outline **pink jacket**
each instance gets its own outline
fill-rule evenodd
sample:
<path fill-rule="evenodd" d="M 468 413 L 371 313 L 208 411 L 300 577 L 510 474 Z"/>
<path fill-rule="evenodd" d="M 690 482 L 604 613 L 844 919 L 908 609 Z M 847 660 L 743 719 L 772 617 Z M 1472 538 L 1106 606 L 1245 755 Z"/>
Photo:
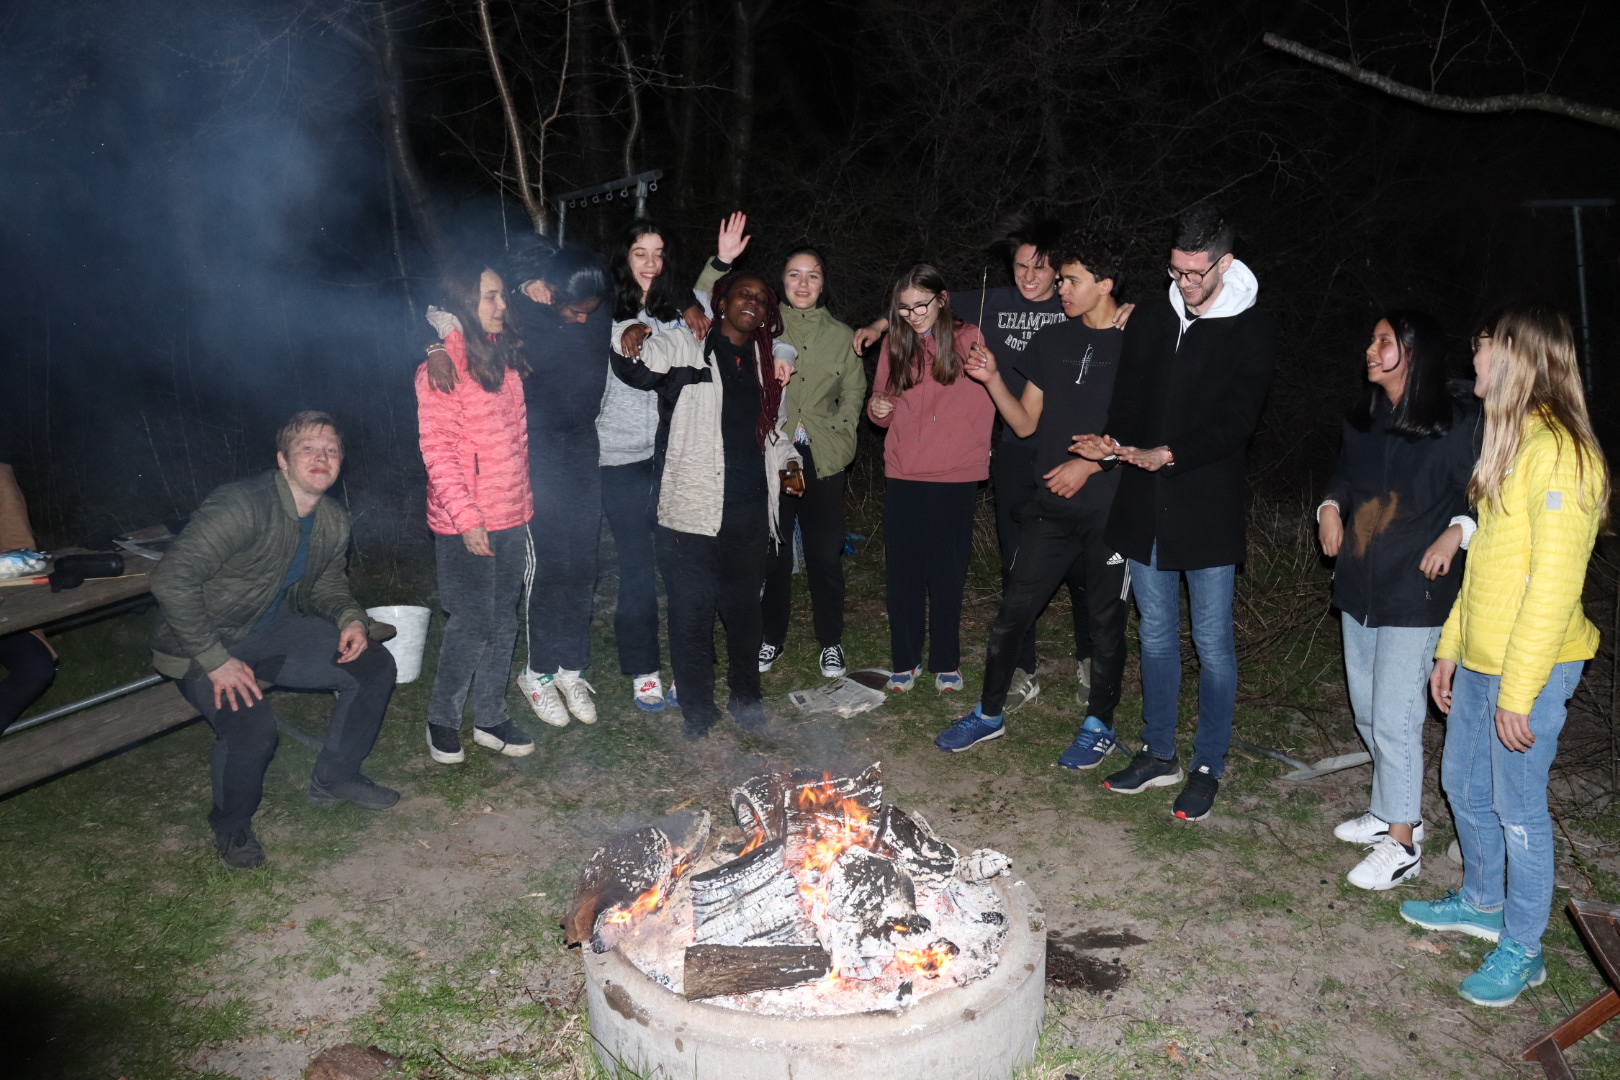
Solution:
<path fill-rule="evenodd" d="M 870 401 L 867 414 L 878 426 L 888 428 L 884 453 L 886 476 L 897 479 L 939 482 L 983 481 L 988 477 L 992 427 L 996 409 L 986 389 L 963 372 L 950 386 L 941 385 L 929 374 L 894 401 L 895 410 L 882 420 L 872 415 Z M 983 338 L 977 326 L 964 323 L 957 325 L 952 344 L 960 357 Z M 886 392 L 890 361 L 888 338 L 884 339 L 873 383 L 874 398 Z M 925 370 L 931 370 L 934 353 L 933 335 L 924 338 Z"/>
<path fill-rule="evenodd" d="M 464 336 L 456 330 L 444 342 L 459 380 L 450 394 L 440 392 L 429 385 L 424 362 L 415 373 L 420 446 L 427 474 L 427 517 L 430 530 L 440 535 L 457 535 L 479 527 L 492 531 L 522 526 L 532 518 L 533 502 L 529 478 L 525 398 L 520 376 L 509 368 L 498 391 L 487 392 L 468 371 Z"/>

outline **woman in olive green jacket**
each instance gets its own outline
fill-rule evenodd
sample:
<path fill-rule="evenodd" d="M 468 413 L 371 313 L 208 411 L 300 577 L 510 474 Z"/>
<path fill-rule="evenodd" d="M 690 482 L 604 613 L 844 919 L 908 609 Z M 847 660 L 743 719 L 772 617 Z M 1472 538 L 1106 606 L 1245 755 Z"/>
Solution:
<path fill-rule="evenodd" d="M 759 671 L 768 671 L 783 651 L 789 624 L 793 551 L 791 539 L 796 521 L 803 538 L 804 557 L 823 676 L 831 678 L 845 674 L 842 639 L 845 586 L 841 559 L 845 537 L 844 499 L 848 467 L 855 457 L 857 429 L 867 390 L 865 369 L 853 346 L 853 329 L 833 317 L 826 306 L 826 264 L 818 249 L 801 244 L 787 254 L 782 275 L 782 340 L 798 349 L 798 367 L 785 389 L 786 427 L 803 459 L 806 484 L 803 496 L 780 495 L 780 524 L 782 540 L 769 559 L 762 602 L 764 636 L 759 655 Z M 747 247 L 746 216 L 736 212 L 720 225 L 716 258 L 699 279 L 698 287 L 725 272 Z"/>

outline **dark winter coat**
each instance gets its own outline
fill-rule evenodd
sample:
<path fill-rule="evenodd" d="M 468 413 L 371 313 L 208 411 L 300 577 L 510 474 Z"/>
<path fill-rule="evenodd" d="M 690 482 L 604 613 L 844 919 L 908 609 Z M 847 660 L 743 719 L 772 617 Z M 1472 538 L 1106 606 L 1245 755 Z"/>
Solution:
<path fill-rule="evenodd" d="M 279 469 L 223 486 L 209 494 L 151 575 L 151 590 L 159 605 L 160 617 L 153 641 L 153 667 L 168 677 L 182 679 L 194 670 L 213 671 L 231 658 L 228 648 L 244 639 L 277 599 L 300 540 L 299 517 L 291 490 Z M 350 525 L 348 513 L 334 499 L 322 497 L 316 507 L 304 576 L 288 592 L 293 611 L 324 618 L 341 628 L 356 620 L 369 624 L 366 615 L 350 592 L 346 572 Z"/>
<path fill-rule="evenodd" d="M 1138 308 L 1128 324 L 1107 430 L 1120 444 L 1147 449 L 1168 445 L 1175 462 L 1153 473 L 1125 464 L 1106 532 L 1107 543 L 1126 557 L 1146 564 L 1157 541 L 1159 569 L 1190 570 L 1242 563 L 1246 553 L 1246 446 L 1256 427 L 1274 367 L 1276 329 L 1270 314 L 1251 306 L 1228 316 L 1198 318 L 1180 335 L 1180 318 L 1168 300 L 1158 300 Z"/>
<path fill-rule="evenodd" d="M 1367 431 L 1346 420 L 1340 458 L 1323 498 L 1339 504 L 1345 535 L 1336 561 L 1333 585 L 1333 604 L 1365 626 L 1433 627 L 1443 625 L 1463 579 L 1464 553 L 1460 551 L 1447 574 L 1429 582 L 1418 568 L 1424 553 L 1457 516 L 1470 515 L 1465 492 L 1482 437 L 1481 408 L 1467 390 L 1454 395 L 1451 428 L 1441 436 L 1410 438 L 1387 430 L 1391 409 L 1382 393 L 1376 397 Z"/>

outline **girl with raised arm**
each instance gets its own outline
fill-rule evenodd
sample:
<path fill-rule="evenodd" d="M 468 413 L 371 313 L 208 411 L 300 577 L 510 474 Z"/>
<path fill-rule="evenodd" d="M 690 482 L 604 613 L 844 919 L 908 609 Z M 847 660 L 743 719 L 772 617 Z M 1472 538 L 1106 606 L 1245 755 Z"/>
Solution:
<path fill-rule="evenodd" d="M 1475 339 L 1476 395 L 1484 400 L 1485 430 L 1482 450 L 1467 489 L 1479 518 L 1460 592 L 1440 635 L 1429 691 L 1447 720 L 1441 779 L 1452 809 L 1464 862 L 1463 887 L 1433 902 L 1409 901 L 1400 905 L 1402 918 L 1431 930 L 1457 930 L 1498 944 L 1459 986 L 1459 995 L 1475 1004 L 1503 1008 L 1546 977 L 1540 942 L 1548 921 L 1554 883 L 1554 846 L 1547 800 L 1548 777 L 1566 712 L 1586 662 L 1596 654 L 1600 634 L 1581 609 L 1581 591 L 1596 536 L 1607 521 L 1610 475 L 1588 418 L 1570 324 L 1562 313 L 1542 305 L 1522 305 L 1503 310 Z"/>

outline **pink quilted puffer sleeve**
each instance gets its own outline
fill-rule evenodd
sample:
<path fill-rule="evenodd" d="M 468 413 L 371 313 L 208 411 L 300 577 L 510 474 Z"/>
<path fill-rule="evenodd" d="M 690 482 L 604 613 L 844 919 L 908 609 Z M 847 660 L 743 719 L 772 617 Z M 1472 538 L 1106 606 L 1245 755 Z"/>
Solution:
<path fill-rule="evenodd" d="M 485 526 L 483 514 L 474 500 L 472 481 L 465 473 L 462 443 L 466 435 L 463 411 L 464 395 L 440 392 L 429 384 L 425 363 L 418 367 L 414 380 L 418 407 L 419 443 L 428 478 L 430 526 L 441 532 L 445 521 L 435 521 L 435 509 L 448 516 L 450 526 L 456 534 Z M 469 378 L 464 337 L 458 330 L 446 338 L 444 343 L 463 385 Z"/>

